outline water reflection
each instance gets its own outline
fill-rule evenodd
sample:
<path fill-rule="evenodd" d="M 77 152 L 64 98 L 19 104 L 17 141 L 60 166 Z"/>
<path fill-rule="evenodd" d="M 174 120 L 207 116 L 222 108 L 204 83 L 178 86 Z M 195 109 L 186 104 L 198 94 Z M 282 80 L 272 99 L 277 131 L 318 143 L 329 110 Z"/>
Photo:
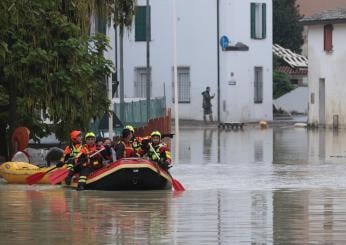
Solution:
<path fill-rule="evenodd" d="M 215 130 L 213 129 L 204 129 L 203 132 L 203 154 L 204 160 L 209 161 L 212 159 L 210 158 L 213 145 L 212 146 L 213 139 L 213 135 Z"/>
<path fill-rule="evenodd" d="M 308 130 L 301 128 L 276 128 L 273 132 L 273 163 L 279 164 L 282 163 L 286 164 L 289 163 L 295 164 L 300 163 L 305 163 L 308 159 L 309 153 L 308 148 L 308 144 L 310 144 L 310 141 L 308 141 Z M 314 141 L 311 142 L 314 143 Z"/>
<path fill-rule="evenodd" d="M 10 190 L 6 192 L 1 192 L 2 201 L 0 203 L 0 234 L 3 241 L 16 241 L 25 244 L 60 244 L 64 243 L 71 244 L 140 244 L 165 243 L 170 244 L 170 215 L 170 211 L 174 196 L 169 192 L 148 192 L 96 192 L 90 191 L 82 193 L 60 188 L 44 190 Z"/>
<path fill-rule="evenodd" d="M 296 244 L 319 243 L 328 244 L 343 243 L 346 241 L 345 228 L 344 224 L 346 217 L 344 210 L 344 206 L 346 195 L 345 191 L 332 191 L 328 190 L 314 191 L 284 191 L 280 190 L 273 193 L 274 222 L 273 229 L 274 241 L 282 243 Z"/>
<path fill-rule="evenodd" d="M 250 126 L 242 131 L 224 131 L 216 129 L 192 129 L 182 130 L 180 149 L 180 164 L 172 169 L 172 175 L 186 187 L 187 191 L 179 195 L 169 192 L 106 192 L 88 191 L 80 194 L 72 190 L 47 186 L 28 187 L 0 184 L 0 236 L 5 243 L 26 244 L 175 244 L 307 244 L 311 243 L 324 244 L 344 243 L 346 239 L 346 214 L 345 210 L 346 194 L 346 179 L 343 174 L 346 170 L 346 131 L 311 130 L 290 128 L 278 128 L 263 130 Z"/>

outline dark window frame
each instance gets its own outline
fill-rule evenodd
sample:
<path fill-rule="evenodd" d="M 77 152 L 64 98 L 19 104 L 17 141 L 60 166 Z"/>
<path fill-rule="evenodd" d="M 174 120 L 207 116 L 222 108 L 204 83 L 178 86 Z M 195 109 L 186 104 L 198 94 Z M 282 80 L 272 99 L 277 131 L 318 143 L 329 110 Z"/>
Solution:
<path fill-rule="evenodd" d="M 254 103 L 257 104 L 262 104 L 263 102 L 263 67 L 257 66 L 255 67 L 254 68 Z"/>
<path fill-rule="evenodd" d="M 178 103 L 181 104 L 190 104 L 192 100 L 191 95 L 191 68 L 188 66 L 179 66 L 177 67 L 178 91 L 178 99 L 179 97 Z M 173 105 L 175 103 L 174 88 L 174 68 L 172 68 L 172 101 Z M 186 84 L 182 84 L 179 78 L 185 71 L 188 75 L 188 80 Z M 182 94 L 182 90 L 185 92 L 183 93 Z M 185 88 L 185 90 L 184 91 L 183 89 Z M 186 89 L 187 87 L 187 91 Z"/>
<path fill-rule="evenodd" d="M 331 24 L 326 24 L 328 25 L 324 25 L 324 51 L 329 52 L 333 51 L 333 25 Z"/>

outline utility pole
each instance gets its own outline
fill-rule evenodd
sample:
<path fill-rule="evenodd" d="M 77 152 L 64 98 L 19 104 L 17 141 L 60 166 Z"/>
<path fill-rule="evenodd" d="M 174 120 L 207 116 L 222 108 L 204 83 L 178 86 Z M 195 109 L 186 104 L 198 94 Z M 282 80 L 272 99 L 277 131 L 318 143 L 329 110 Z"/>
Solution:
<path fill-rule="evenodd" d="M 116 92 L 116 96 L 118 96 L 118 88 L 117 90 L 118 84 L 118 64 L 117 45 L 118 47 L 117 38 L 117 27 L 115 23 L 114 24 L 114 35 L 115 41 L 114 39 L 115 61 L 115 71 L 114 78 L 112 75 L 112 78 L 108 88 L 109 89 L 108 94 L 108 98 L 109 98 L 111 103 L 110 106 L 109 111 L 110 109 L 111 114 L 109 117 L 109 138 L 112 139 L 114 134 L 113 127 L 114 127 L 113 122 L 113 113 L 114 109 L 113 100 L 112 100 L 114 95 L 113 92 L 113 83 L 115 83 Z"/>
<path fill-rule="evenodd" d="M 108 98 L 110 102 L 109 111 L 109 123 L 108 121 L 109 126 L 108 130 L 109 134 L 109 138 L 112 139 L 113 137 L 113 106 L 112 97 L 113 99 L 112 92 L 112 79 L 108 77 Z"/>
<path fill-rule="evenodd" d="M 216 42 L 217 48 L 217 103 L 218 107 L 217 112 L 217 117 L 218 125 L 220 125 L 220 105 L 221 107 L 220 98 L 220 92 L 221 94 L 220 85 L 220 47 L 219 43 L 220 35 L 220 4 L 219 0 L 217 0 L 217 38 Z"/>
<path fill-rule="evenodd" d="M 125 123 L 125 111 L 124 90 L 124 75 L 123 49 L 123 41 L 124 31 L 124 27 L 121 26 L 119 29 L 120 33 L 120 121 L 123 123 Z"/>
<path fill-rule="evenodd" d="M 119 69 L 118 68 L 118 32 L 116 24 L 114 24 L 115 38 L 114 44 L 115 46 L 115 77 L 114 82 L 116 83 L 115 88 L 116 86 L 116 90 L 115 93 L 116 91 L 115 97 L 118 97 L 119 95 L 118 88 L 119 84 L 117 83 L 119 83 L 118 78 Z"/>
<path fill-rule="evenodd" d="M 151 29 L 150 14 L 150 9 L 149 0 L 146 0 L 146 68 L 147 72 L 146 81 L 146 96 L 147 106 L 146 110 L 147 114 L 147 120 L 148 122 L 151 117 L 150 114 L 150 98 L 151 100 L 150 87 L 151 76 L 150 67 L 150 41 L 151 37 L 150 33 Z"/>
<path fill-rule="evenodd" d="M 179 162 L 179 99 L 178 94 L 177 63 L 177 59 L 176 54 L 177 50 L 176 37 L 176 19 L 177 21 L 176 14 L 176 0 L 172 0 L 173 5 L 172 8 L 172 26 L 173 32 L 172 30 L 173 36 L 173 63 L 174 83 L 174 107 L 175 127 L 175 163 L 178 164 Z"/>

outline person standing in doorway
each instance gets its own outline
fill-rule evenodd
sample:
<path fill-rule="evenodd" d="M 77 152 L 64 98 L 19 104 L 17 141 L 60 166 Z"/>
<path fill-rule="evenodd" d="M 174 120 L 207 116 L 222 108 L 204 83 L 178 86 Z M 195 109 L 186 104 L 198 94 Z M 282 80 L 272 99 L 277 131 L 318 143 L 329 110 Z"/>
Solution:
<path fill-rule="evenodd" d="M 213 121 L 212 110 L 212 106 L 211 101 L 215 96 L 215 92 L 211 97 L 210 92 L 210 88 L 211 87 L 207 86 L 205 91 L 202 92 L 203 100 L 202 106 L 203 108 L 203 119 L 205 123 L 206 121 L 206 116 L 209 115 L 209 118 L 211 122 Z"/>

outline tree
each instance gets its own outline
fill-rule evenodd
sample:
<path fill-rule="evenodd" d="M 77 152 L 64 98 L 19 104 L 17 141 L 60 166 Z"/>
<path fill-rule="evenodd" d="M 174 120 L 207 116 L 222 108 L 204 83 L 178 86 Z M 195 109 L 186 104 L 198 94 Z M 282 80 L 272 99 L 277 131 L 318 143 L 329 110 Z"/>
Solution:
<path fill-rule="evenodd" d="M 107 14 L 112 5 L 112 1 L 104 0 L 75 1 L 69 0 L 2 0 L 0 4 L 0 25 L 5 28 L 0 28 L 0 145 L 0 155 L 8 155 L 8 148 L 4 146 L 4 142 L 9 142 L 9 136 L 16 126 L 22 125 L 30 128 L 32 138 L 36 139 L 53 132 L 61 139 L 65 139 L 71 129 L 87 129 L 90 118 L 101 115 L 108 110 L 109 102 L 106 93 L 105 77 L 112 73 L 112 62 L 104 58 L 103 53 L 108 47 L 108 41 L 104 35 L 100 34 L 89 36 L 89 28 L 90 19 L 97 6 Z M 45 124 L 41 115 L 42 110 L 53 123 L 52 126 Z"/>
<path fill-rule="evenodd" d="M 115 29 L 119 28 L 120 44 L 120 62 L 119 66 L 120 74 L 120 120 L 123 121 L 125 113 L 124 112 L 124 78 L 123 55 L 123 45 L 124 33 L 125 29 L 131 29 L 132 24 L 135 13 L 136 0 L 119 0 L 114 2 L 113 11 L 113 20 Z"/>
<path fill-rule="evenodd" d="M 303 29 L 303 25 L 299 22 L 302 17 L 299 12 L 299 7 L 296 3 L 296 0 L 273 0 L 273 42 L 282 46 L 283 47 L 290 49 L 298 53 L 301 53 L 301 47 L 304 41 L 302 35 Z"/>
<path fill-rule="evenodd" d="M 277 56 L 273 55 L 273 67 L 274 65 L 273 74 L 273 98 L 275 99 L 289 92 L 295 88 L 295 86 L 291 84 L 291 83 L 287 74 L 284 73 L 277 70 L 278 66 L 280 65 L 281 61 Z"/>

